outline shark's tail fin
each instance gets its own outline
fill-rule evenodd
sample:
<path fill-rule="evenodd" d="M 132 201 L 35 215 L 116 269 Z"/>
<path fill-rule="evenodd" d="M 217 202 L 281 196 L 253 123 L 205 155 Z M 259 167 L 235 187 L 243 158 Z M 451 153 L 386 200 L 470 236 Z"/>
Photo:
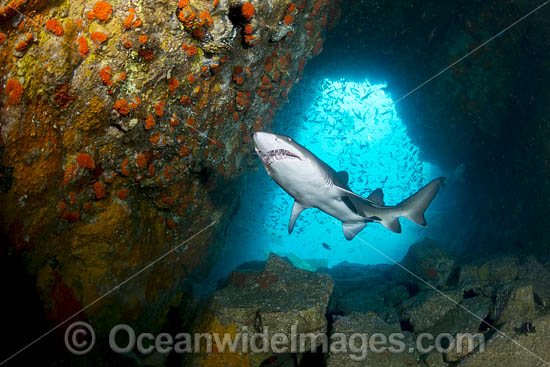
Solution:
<path fill-rule="evenodd" d="M 441 188 L 444 184 L 445 178 L 441 177 L 433 180 L 411 196 L 395 206 L 384 206 L 382 190 L 376 189 L 368 198 L 361 197 L 347 190 L 342 190 L 347 194 L 351 201 L 350 205 L 357 209 L 358 213 L 365 218 L 365 223 L 370 222 L 376 222 L 381 224 L 386 228 L 395 233 L 401 233 L 402 228 L 399 221 L 399 217 L 404 217 L 421 226 L 426 226 L 426 221 L 424 215 L 427 208 Z M 364 228 L 364 223 L 344 223 L 344 233 L 349 241 L 354 238 L 356 234 Z"/>
<path fill-rule="evenodd" d="M 426 226 L 426 222 L 424 214 L 429 205 L 444 184 L 445 178 L 441 177 L 433 180 L 414 194 L 397 205 L 397 207 L 401 208 L 402 216 L 421 226 Z"/>

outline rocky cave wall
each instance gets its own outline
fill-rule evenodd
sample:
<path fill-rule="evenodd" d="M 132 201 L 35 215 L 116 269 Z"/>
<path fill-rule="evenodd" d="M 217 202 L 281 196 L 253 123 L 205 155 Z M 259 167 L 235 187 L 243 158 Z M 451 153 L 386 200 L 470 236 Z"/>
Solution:
<path fill-rule="evenodd" d="M 161 326 L 170 307 L 187 303 L 184 279 L 204 277 L 220 249 L 224 228 L 239 195 L 239 187 L 252 157 L 251 132 L 266 127 L 292 88 L 298 82 L 307 60 L 322 52 L 324 31 L 337 21 L 336 1 L 323 0 L 295 2 L 287 1 L 184 0 L 176 1 L 47 1 L 15 0 L 0 2 L 0 98 L 1 106 L 0 173 L 0 223 L 7 240 L 0 248 L 3 263 L 13 263 L 19 258 L 36 282 L 36 290 L 51 323 L 61 322 L 206 226 L 206 230 L 125 285 L 79 316 L 93 321 L 100 331 L 123 321 L 154 330 Z"/>

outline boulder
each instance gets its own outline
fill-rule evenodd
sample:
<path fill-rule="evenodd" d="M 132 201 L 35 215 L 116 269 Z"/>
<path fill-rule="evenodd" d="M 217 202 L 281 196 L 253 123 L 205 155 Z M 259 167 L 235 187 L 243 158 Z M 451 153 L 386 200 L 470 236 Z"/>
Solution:
<path fill-rule="evenodd" d="M 462 285 L 468 285 L 478 283 L 480 280 L 478 270 L 478 266 L 472 265 L 466 265 L 462 267 L 461 266 L 459 273 L 459 284 Z"/>
<path fill-rule="evenodd" d="M 532 280 L 526 278 L 519 282 L 519 262 L 517 258 L 512 256 L 505 256 L 491 259 L 487 261 L 464 265 L 460 268 L 457 286 L 465 292 L 465 295 L 471 294 L 476 295 L 480 294 L 489 297 L 496 297 L 499 290 L 515 282 L 516 285 L 520 283 L 527 284 Z"/>
<path fill-rule="evenodd" d="M 496 324 L 511 323 L 517 326 L 523 323 L 534 319 L 536 315 L 536 311 L 534 297 L 533 289 L 532 285 L 511 285 L 513 286 L 504 287 L 499 290 L 496 298 L 494 314 L 492 318 L 496 320 Z"/>
<path fill-rule="evenodd" d="M 410 367 L 423 365 L 418 360 L 419 356 L 414 352 L 410 352 L 407 347 L 410 345 L 410 338 L 402 334 L 398 324 L 391 324 L 386 322 L 376 315 L 372 313 L 363 314 L 357 313 L 353 313 L 347 316 L 337 317 L 333 325 L 331 336 L 331 340 L 342 337 L 346 337 L 348 349 L 346 350 L 340 349 L 330 352 L 327 359 L 327 367 L 362 367 L 366 366 L 393 367 L 401 367 L 405 366 Z M 401 333 L 403 350 L 397 351 L 399 345 L 391 343 L 390 335 L 396 335 Z M 351 347 L 356 348 L 351 351 Z"/>
<path fill-rule="evenodd" d="M 550 306 L 550 271 L 533 256 L 529 256 L 519 265 L 519 279 L 527 283 L 532 284 L 534 293 L 537 301 L 539 301 L 545 307 Z"/>
<path fill-rule="evenodd" d="M 541 366 L 546 365 L 550 358 L 550 350 L 548 347 L 548 340 L 550 340 L 550 316 L 546 315 L 532 320 L 532 326 L 528 329 L 506 327 L 495 333 L 493 337 L 485 341 L 484 350 L 480 350 L 465 358 L 459 366 L 463 367 L 511 366 L 518 367 L 524 367 Z"/>
<path fill-rule="evenodd" d="M 402 322 L 408 322 L 415 332 L 420 332 L 433 326 L 441 320 L 447 313 L 455 308 L 457 304 L 462 298 L 462 291 L 454 291 L 442 293 L 434 291 L 424 291 L 405 301 L 398 307 L 397 311 Z"/>
<path fill-rule="evenodd" d="M 447 256 L 443 250 L 431 239 L 424 239 L 423 241 L 413 244 L 401 262 L 401 264 L 407 271 L 400 268 L 395 268 L 395 281 L 402 283 L 411 283 L 415 284 L 421 289 L 430 289 L 431 287 L 445 288 L 454 268 L 454 260 Z M 410 274 L 411 271 L 416 277 Z"/>
<path fill-rule="evenodd" d="M 395 323 L 398 322 L 398 317 L 395 311 L 392 307 L 385 304 L 383 298 L 366 290 L 356 290 L 339 297 L 341 298 L 332 297 L 329 310 L 333 313 L 341 315 L 348 315 L 354 312 L 363 313 L 371 312 L 376 314 L 386 321 Z"/>
<path fill-rule="evenodd" d="M 364 290 L 357 290 L 359 291 L 354 291 L 347 294 L 340 299 L 338 303 L 338 306 L 335 311 L 340 312 L 344 314 L 349 314 L 353 312 L 359 312 L 365 313 L 369 311 L 374 312 L 381 311 L 384 307 L 384 302 L 382 298 L 377 295 Z"/>
<path fill-rule="evenodd" d="M 382 294 L 391 288 L 397 285 L 387 277 L 392 266 L 383 264 L 379 265 L 366 265 L 347 263 L 341 263 L 325 272 L 331 275 L 335 282 L 334 290 L 329 303 L 329 311 L 338 314 L 349 314 L 352 312 L 366 312 L 370 311 L 378 314 L 388 321 L 395 320 L 396 316 L 394 311 L 384 301 Z"/>
<path fill-rule="evenodd" d="M 518 278 L 519 272 L 519 263 L 516 257 L 509 256 L 505 257 L 501 257 L 490 260 L 479 267 L 478 272 L 479 280 L 492 282 L 498 284 L 503 284 L 510 283 Z"/>
<path fill-rule="evenodd" d="M 491 299 L 483 296 L 478 296 L 476 297 L 468 298 L 463 300 L 456 306 L 442 317 L 434 325 L 423 331 L 436 335 L 444 333 L 448 333 L 454 335 L 458 333 L 477 333 L 485 318 L 489 313 L 492 303 Z"/>
<path fill-rule="evenodd" d="M 296 268 L 277 255 L 271 254 L 263 271 L 234 272 L 230 274 L 227 286 L 215 292 L 208 305 L 199 317 L 199 320 L 194 328 L 196 332 L 228 333 L 234 337 L 239 333 L 258 334 L 256 345 L 259 349 L 252 349 L 252 343 L 249 348 L 250 353 L 218 353 L 197 355 L 191 365 L 210 365 L 215 366 L 238 361 L 240 366 L 259 366 L 274 354 L 265 341 L 271 341 L 274 334 L 282 332 L 290 341 L 292 336 L 301 333 L 325 334 L 327 330 L 327 322 L 325 317 L 328 301 L 334 285 L 330 276 Z M 314 338 L 304 338 L 304 349 L 297 343 L 297 351 L 305 352 L 315 348 L 322 343 L 322 339 Z M 289 352 L 292 345 L 287 344 Z"/>
<path fill-rule="evenodd" d="M 435 350 L 434 350 L 425 357 L 424 362 L 425 363 L 427 367 L 445 367 L 449 365 L 445 362 L 443 360 L 442 354 Z"/>
<path fill-rule="evenodd" d="M 483 296 L 478 296 L 465 299 L 460 302 L 460 306 L 457 306 L 442 317 L 435 325 L 424 331 L 436 337 L 445 333 L 449 334 L 453 337 L 455 341 L 454 345 L 449 346 L 449 351 L 442 354 L 441 357 L 446 362 L 454 362 L 462 358 L 474 350 L 483 334 L 480 333 L 480 326 L 483 322 L 489 313 L 492 303 L 491 299 Z M 470 346 L 470 342 L 467 336 L 472 335 L 472 345 Z M 460 346 L 455 342 L 461 337 Z M 437 350 L 431 353 L 441 354 Z"/>
<path fill-rule="evenodd" d="M 397 286 L 392 288 L 380 294 L 380 295 L 384 300 L 385 304 L 393 307 L 398 305 L 406 299 L 409 298 L 410 294 L 407 288 L 401 284 Z"/>

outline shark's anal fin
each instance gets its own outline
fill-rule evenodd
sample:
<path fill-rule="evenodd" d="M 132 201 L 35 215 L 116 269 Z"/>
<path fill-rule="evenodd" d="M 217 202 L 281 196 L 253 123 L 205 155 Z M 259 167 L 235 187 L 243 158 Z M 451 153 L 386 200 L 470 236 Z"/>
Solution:
<path fill-rule="evenodd" d="M 384 206 L 385 204 L 383 200 L 384 195 L 382 189 L 380 188 L 378 188 L 372 192 L 367 198 L 368 199 L 380 206 Z"/>
<path fill-rule="evenodd" d="M 297 201 L 295 199 L 288 227 L 288 231 L 290 235 L 291 234 L 293 230 L 296 221 L 298 217 L 303 210 L 308 209 Z"/>
<path fill-rule="evenodd" d="M 363 229 L 364 229 L 367 223 L 346 223 L 344 222 L 342 223 L 344 235 L 347 240 L 351 240 Z"/>
<path fill-rule="evenodd" d="M 380 222 L 384 227 L 395 233 L 401 233 L 402 229 L 398 217 L 390 217 L 392 218 L 387 218 L 384 220 Z"/>

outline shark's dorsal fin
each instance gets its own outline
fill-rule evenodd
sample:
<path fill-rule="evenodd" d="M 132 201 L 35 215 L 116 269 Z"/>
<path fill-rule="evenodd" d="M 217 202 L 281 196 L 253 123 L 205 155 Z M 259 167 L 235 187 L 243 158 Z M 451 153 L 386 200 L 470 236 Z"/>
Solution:
<path fill-rule="evenodd" d="M 373 202 L 380 206 L 384 206 L 385 204 L 383 200 L 383 196 L 384 196 L 383 192 L 381 188 L 378 188 L 372 192 L 367 198 Z"/>
<path fill-rule="evenodd" d="M 342 225 L 343 225 L 343 229 L 344 235 L 347 240 L 351 240 L 363 229 L 364 229 L 367 223 L 362 222 L 358 223 L 347 223 L 343 222 Z"/>
<path fill-rule="evenodd" d="M 295 199 L 288 227 L 288 231 L 290 235 L 291 234 L 293 230 L 296 221 L 298 217 L 303 210 L 308 209 L 297 201 Z"/>
<path fill-rule="evenodd" d="M 347 185 L 349 180 L 349 174 L 345 171 L 340 171 L 336 173 L 340 179 L 343 183 Z"/>

